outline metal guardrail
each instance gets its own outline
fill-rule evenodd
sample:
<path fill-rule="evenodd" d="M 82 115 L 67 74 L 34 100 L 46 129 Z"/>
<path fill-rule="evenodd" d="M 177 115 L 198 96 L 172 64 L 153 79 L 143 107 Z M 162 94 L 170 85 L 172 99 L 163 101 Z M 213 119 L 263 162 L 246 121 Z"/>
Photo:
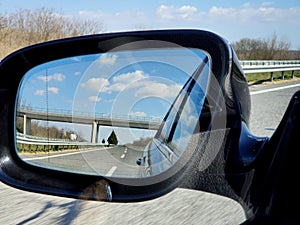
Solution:
<path fill-rule="evenodd" d="M 274 66 L 294 65 L 300 65 L 300 60 L 240 60 L 241 65 L 242 67 L 253 66 Z"/>
<path fill-rule="evenodd" d="M 240 62 L 245 74 L 264 73 L 270 73 L 270 81 L 273 81 L 273 73 L 276 72 L 281 72 L 281 78 L 284 79 L 285 77 L 285 72 L 287 71 L 291 71 L 291 77 L 294 78 L 294 72 L 298 70 L 300 70 L 300 60 L 242 60 Z"/>

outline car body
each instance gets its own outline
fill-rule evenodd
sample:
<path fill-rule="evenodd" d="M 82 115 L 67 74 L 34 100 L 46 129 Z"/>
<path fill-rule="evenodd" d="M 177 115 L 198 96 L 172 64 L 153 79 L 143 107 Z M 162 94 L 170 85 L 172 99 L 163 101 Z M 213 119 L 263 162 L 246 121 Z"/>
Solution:
<path fill-rule="evenodd" d="M 178 187 L 204 191 L 232 198 L 243 206 L 247 219 L 246 224 L 295 224 L 299 223 L 297 202 L 299 198 L 296 182 L 298 153 L 293 146 L 298 146 L 299 122 L 299 92 L 295 93 L 279 126 L 271 138 L 254 136 L 249 130 L 250 98 L 247 82 L 234 50 L 224 38 L 212 32 L 201 30 L 156 30 L 103 34 L 64 39 L 39 44 L 19 50 L 2 60 L 0 67 L 1 76 L 0 87 L 1 93 L 0 128 L 1 132 L 0 179 L 5 183 L 14 187 L 29 191 L 67 197 L 102 201 L 125 202 L 136 202 L 156 198 L 168 193 Z M 16 152 L 16 119 L 18 111 L 18 102 L 26 75 L 30 71 L 35 70 L 40 66 L 66 59 L 63 63 L 69 63 L 68 59 L 78 60 L 82 56 L 89 57 L 94 54 L 127 52 L 134 54 L 138 54 L 144 51 L 149 52 L 166 50 L 171 53 L 178 48 L 192 50 L 193 54 L 200 49 L 200 63 L 196 64 L 165 115 L 155 135 L 141 153 L 142 157 L 130 165 L 135 170 L 138 163 L 140 173 L 139 177 L 105 175 L 80 173 L 76 171 L 48 167 L 29 163 Z M 123 148 L 108 151 L 111 155 L 120 154 L 119 150 Z M 13 76 L 14 80 L 8 81 L 7 76 Z M 127 158 L 122 153 L 121 158 Z M 130 147 L 125 147 L 127 152 Z"/>

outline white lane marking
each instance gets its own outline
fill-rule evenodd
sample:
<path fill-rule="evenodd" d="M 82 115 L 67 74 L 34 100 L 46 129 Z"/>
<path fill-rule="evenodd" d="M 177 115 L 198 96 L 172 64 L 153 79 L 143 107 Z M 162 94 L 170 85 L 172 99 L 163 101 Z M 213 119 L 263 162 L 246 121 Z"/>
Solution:
<path fill-rule="evenodd" d="M 115 171 L 117 168 L 117 166 L 113 166 L 106 174 L 106 176 L 112 176 Z"/>
<path fill-rule="evenodd" d="M 253 95 L 265 93 L 273 91 L 281 90 L 291 88 L 300 86 L 300 82 L 299 84 L 290 85 L 281 87 L 274 88 L 263 90 L 258 91 L 254 91 L 250 92 L 250 95 Z"/>
<path fill-rule="evenodd" d="M 99 149 L 96 150 L 94 149 L 90 150 L 85 150 L 76 152 L 66 153 L 54 155 L 44 156 L 38 157 L 26 158 L 22 158 L 22 160 L 27 161 L 35 160 L 46 159 L 59 157 L 72 155 L 84 153 L 95 151 L 99 151 Z"/>
<path fill-rule="evenodd" d="M 122 160 L 125 156 L 125 154 L 122 154 L 121 157 Z"/>

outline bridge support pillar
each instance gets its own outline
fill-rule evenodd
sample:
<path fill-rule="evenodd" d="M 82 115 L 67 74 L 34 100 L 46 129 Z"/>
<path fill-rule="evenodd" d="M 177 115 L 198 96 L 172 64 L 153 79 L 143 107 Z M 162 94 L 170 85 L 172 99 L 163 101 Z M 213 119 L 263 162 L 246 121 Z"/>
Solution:
<path fill-rule="evenodd" d="M 99 127 L 97 122 L 95 121 L 93 121 L 91 135 L 91 143 L 98 143 L 98 139 Z"/>
<path fill-rule="evenodd" d="M 26 135 L 30 135 L 31 125 L 31 119 L 27 118 L 27 117 L 25 114 L 23 117 L 23 134 Z"/>

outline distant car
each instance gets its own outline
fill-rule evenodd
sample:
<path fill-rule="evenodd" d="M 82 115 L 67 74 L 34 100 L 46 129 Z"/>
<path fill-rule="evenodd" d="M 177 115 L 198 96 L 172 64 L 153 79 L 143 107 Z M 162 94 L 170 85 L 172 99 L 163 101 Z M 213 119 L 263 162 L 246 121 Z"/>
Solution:
<path fill-rule="evenodd" d="M 299 153 L 296 148 L 300 143 L 299 137 L 300 129 L 300 90 L 293 96 L 280 124 L 272 137 L 257 137 L 251 133 L 248 126 L 251 112 L 251 105 L 248 84 L 232 46 L 222 37 L 212 32 L 201 30 L 154 30 L 103 34 L 64 39 L 39 44 L 19 50 L 2 60 L 0 66 L 0 128 L 1 132 L 0 145 L 0 180 L 14 187 L 29 191 L 67 197 L 102 201 L 123 202 L 135 202 L 157 198 L 179 187 L 204 191 L 232 198 L 243 206 L 247 220 L 244 224 L 299 224 L 299 189 L 297 184 Z M 145 147 L 143 138 L 138 144 L 131 143 L 130 151 L 122 152 L 125 148 L 92 148 L 77 155 L 69 154 L 69 161 L 57 159 L 57 155 L 45 162 L 39 160 L 45 157 L 27 159 L 20 156 L 17 151 L 16 130 L 16 111 L 21 104 L 17 101 L 20 93 L 26 93 L 25 87 L 19 85 L 31 77 L 28 71 L 36 73 L 39 79 L 47 80 L 48 72 L 68 65 L 69 78 L 74 78 L 78 69 L 83 67 L 84 76 L 113 74 L 111 80 L 106 77 L 91 78 L 98 95 L 89 96 L 92 101 L 111 103 L 105 96 L 113 96 L 117 90 L 123 90 L 114 96 L 111 115 L 115 109 L 126 114 L 141 101 L 146 101 L 142 108 L 156 113 L 168 103 L 168 109 L 159 127 L 156 121 L 144 120 L 145 115 L 136 109 L 135 113 L 144 115 L 134 120 L 121 117 L 114 119 L 101 117 L 101 121 L 97 120 L 96 113 L 88 117 L 78 117 L 82 123 L 92 121 L 92 140 L 96 140 L 100 125 L 127 127 L 137 129 L 155 130 L 155 135 Z M 158 97 L 152 93 L 159 93 L 171 86 L 179 90 L 174 99 L 166 104 L 172 93 L 163 92 L 165 97 L 159 106 L 154 107 L 148 97 Z M 125 87 L 114 81 L 128 81 L 129 68 L 135 68 L 140 79 Z M 161 68 L 169 68 L 158 72 L 163 72 L 166 77 L 155 77 L 150 83 L 148 75 L 141 70 L 142 65 L 154 74 Z M 117 58 L 125 62 L 112 72 L 109 67 L 114 64 Z M 124 140 L 128 142 L 135 133 L 124 132 Z M 79 101 L 78 89 L 74 90 L 73 105 Z M 50 115 L 49 96 L 47 96 L 47 112 L 42 119 Z M 25 117 L 24 127 L 31 125 L 29 119 Z M 183 82 L 182 86 L 174 85 L 174 81 Z M 85 87 L 89 82 L 83 82 L 79 87 Z M 136 96 L 143 96 L 137 100 L 130 102 Z M 120 54 L 108 57 L 106 53 Z M 135 63 L 136 55 L 141 63 Z M 89 146 L 97 147 L 96 141 Z M 122 69 L 124 77 L 119 76 Z M 167 54 L 169 61 L 164 61 Z M 73 119 L 66 118 L 67 123 Z M 84 96 L 85 90 L 80 97 Z"/>
<path fill-rule="evenodd" d="M 138 158 L 136 161 L 137 165 L 141 165 L 142 163 L 142 158 Z"/>

